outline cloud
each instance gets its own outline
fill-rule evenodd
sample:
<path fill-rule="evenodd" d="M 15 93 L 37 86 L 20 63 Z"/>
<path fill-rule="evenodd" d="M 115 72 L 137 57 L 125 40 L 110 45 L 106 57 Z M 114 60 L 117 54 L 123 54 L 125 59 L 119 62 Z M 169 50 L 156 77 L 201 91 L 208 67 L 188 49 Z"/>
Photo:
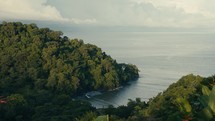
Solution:
<path fill-rule="evenodd" d="M 127 6 L 126 9 L 132 9 L 131 17 L 133 17 L 137 19 L 133 19 L 134 24 L 146 26 L 161 27 L 182 27 L 186 28 L 201 27 L 209 27 L 213 26 L 214 28 L 215 20 L 215 9 L 212 5 L 208 3 L 209 1 L 206 2 L 202 0 L 172 0 L 130 0 L 130 5 L 132 5 L 131 7 Z M 209 0 L 212 2 L 210 3 L 215 3 L 215 1 L 214 1 Z"/>
<path fill-rule="evenodd" d="M 97 21 L 94 19 L 84 19 L 84 20 L 76 18 L 70 18 L 62 17 L 61 13 L 53 6 L 47 4 L 47 0 L 0 0 L 0 15 L 1 19 L 6 20 L 35 20 L 46 21 L 65 22 L 80 24 L 81 23 L 93 23 Z"/>
<path fill-rule="evenodd" d="M 3 19 L 13 19 L 36 20 L 51 21 L 62 22 L 66 22 L 74 24 L 87 24 L 101 26 L 140 26 L 155 27 L 192 28 L 198 27 L 202 28 L 207 27 L 211 28 L 215 27 L 215 10 L 214 6 L 215 2 L 214 0 L 15 0 L 0 0 L 0 17 Z"/>
<path fill-rule="evenodd" d="M 215 9 L 213 5 L 215 4 L 215 1 L 213 0 L 161 0 L 163 1 L 155 0 L 130 0 L 132 1 L 140 4 L 143 3 L 147 2 L 152 4 L 158 8 L 163 7 L 167 7 L 165 8 L 171 7 L 175 7 L 176 9 L 180 9 L 184 11 L 187 14 L 200 14 L 206 17 L 213 17 L 214 19 L 214 15 Z"/>
<path fill-rule="evenodd" d="M 89 18 L 96 18 L 97 25 L 114 26 L 137 26 L 160 27 L 182 27 L 186 28 L 199 27 L 212 27 L 215 23 L 215 9 L 212 4 L 215 3 L 215 1 L 211 0 L 169 0 L 108 0 L 104 1 L 98 0 L 60 0 L 62 1 L 56 0 L 48 0 L 48 3 L 57 7 L 61 11 L 63 16 L 70 17 L 80 18 L 84 19 Z"/>

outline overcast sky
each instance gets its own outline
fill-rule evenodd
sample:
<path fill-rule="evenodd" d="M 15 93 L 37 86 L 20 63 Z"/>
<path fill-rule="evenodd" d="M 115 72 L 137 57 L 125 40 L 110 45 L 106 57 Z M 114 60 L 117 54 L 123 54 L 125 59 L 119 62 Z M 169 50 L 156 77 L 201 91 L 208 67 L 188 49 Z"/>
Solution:
<path fill-rule="evenodd" d="M 134 26 L 143 27 L 156 27 L 185 28 L 211 28 L 215 27 L 215 0 L 0 0 L 0 16 L 1 20 L 8 20 L 12 21 L 23 20 L 30 20 L 51 22 L 64 23 L 75 25 L 81 25 L 104 26 L 129 26 L 136 27 Z"/>

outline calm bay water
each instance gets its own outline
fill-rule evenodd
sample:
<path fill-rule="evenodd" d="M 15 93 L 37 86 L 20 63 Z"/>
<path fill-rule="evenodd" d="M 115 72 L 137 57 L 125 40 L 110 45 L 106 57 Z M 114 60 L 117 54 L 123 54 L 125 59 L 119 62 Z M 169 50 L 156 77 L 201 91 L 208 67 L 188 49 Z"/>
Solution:
<path fill-rule="evenodd" d="M 107 92 L 89 99 L 88 100 L 95 106 L 99 108 L 104 107 L 111 104 L 115 106 L 126 105 L 129 99 L 134 99 L 138 97 L 145 101 L 155 96 L 160 92 L 164 91 L 170 84 L 175 82 L 185 75 L 192 73 L 197 75 L 206 76 L 210 76 L 215 74 L 215 33 L 174 33 L 132 32 L 98 32 L 74 33 L 70 38 L 79 38 L 83 39 L 85 43 L 90 43 L 96 45 L 119 62 L 136 64 L 140 71 L 140 78 L 136 81 L 130 83 L 119 90 Z"/>

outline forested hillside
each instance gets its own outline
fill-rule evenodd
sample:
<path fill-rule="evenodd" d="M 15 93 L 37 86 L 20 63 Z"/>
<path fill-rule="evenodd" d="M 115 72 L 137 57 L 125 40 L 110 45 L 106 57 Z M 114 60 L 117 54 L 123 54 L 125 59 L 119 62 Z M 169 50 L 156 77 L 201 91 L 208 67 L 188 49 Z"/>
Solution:
<path fill-rule="evenodd" d="M 48 89 L 59 92 L 64 92 L 74 94 L 78 91 L 83 91 L 101 89 L 109 89 L 117 87 L 121 84 L 129 80 L 138 78 L 138 69 L 133 65 L 119 64 L 99 48 L 94 45 L 89 44 L 85 44 L 82 40 L 75 39 L 71 40 L 65 36 L 59 31 L 54 31 L 47 28 L 39 28 L 34 24 L 30 24 L 28 25 L 20 23 L 6 23 L 6 22 L 0 25 L 0 77 L 1 93 L 12 93 L 26 89 L 36 88 L 37 89 Z"/>
<path fill-rule="evenodd" d="M 109 114 L 111 118 L 109 119 L 116 121 L 215 121 L 215 76 L 213 76 L 206 78 L 201 77 L 190 74 L 181 78 L 178 82 L 170 85 L 169 88 L 155 97 L 150 99 L 148 102 L 142 102 L 140 98 L 138 98 L 135 100 L 130 100 L 127 106 L 120 106 L 116 108 L 111 106 L 108 108 L 103 110 L 103 114 Z"/>
<path fill-rule="evenodd" d="M 82 40 L 74 39 L 70 39 L 62 34 L 60 31 L 54 31 L 47 28 L 39 28 L 34 24 L 23 24 L 19 22 L 3 22 L 0 26 L 0 121 L 93 121 L 98 116 L 102 115 L 109 116 L 110 121 L 215 121 L 215 76 L 205 78 L 191 74 L 183 77 L 177 82 L 171 85 L 164 91 L 153 98 L 146 102 L 141 101 L 141 97 L 134 100 L 130 100 L 126 106 L 115 107 L 111 106 L 105 109 L 96 109 L 88 102 L 75 99 L 73 97 L 91 90 L 107 90 L 115 88 L 124 83 L 130 80 L 136 80 L 139 76 L 137 66 L 129 64 L 119 64 L 108 55 L 95 45 L 85 44 Z"/>
<path fill-rule="evenodd" d="M 106 90 L 115 88 L 124 83 L 130 80 L 134 80 L 139 77 L 137 68 L 135 65 L 127 64 L 118 64 L 117 62 L 95 45 L 85 44 L 82 40 L 74 39 L 70 39 L 65 36 L 64 37 L 62 32 L 50 30 L 49 28 L 39 28 L 34 24 L 23 24 L 19 22 L 3 22 L 0 26 L 0 104 L 0 120 L 28 120 L 57 120 L 61 119 L 68 120 L 72 120 L 88 111 L 94 110 L 89 103 L 85 102 L 73 101 L 71 97 L 92 90 Z"/>

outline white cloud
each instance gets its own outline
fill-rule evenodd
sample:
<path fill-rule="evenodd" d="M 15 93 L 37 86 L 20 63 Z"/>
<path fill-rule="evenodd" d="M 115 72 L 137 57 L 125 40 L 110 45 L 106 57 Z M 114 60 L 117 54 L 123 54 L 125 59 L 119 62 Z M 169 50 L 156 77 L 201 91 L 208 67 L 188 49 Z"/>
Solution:
<path fill-rule="evenodd" d="M 166 21 L 166 24 L 170 26 L 183 27 L 214 27 L 215 25 L 215 6 L 214 8 L 215 1 L 213 0 L 130 0 L 140 5 L 142 4 L 149 3 L 151 4 L 158 10 L 157 15 L 160 16 L 160 21 L 162 24 L 162 21 Z"/>
<path fill-rule="evenodd" d="M 214 17 L 215 13 L 214 15 L 215 10 L 214 6 L 215 2 L 214 0 L 130 0 L 132 1 L 141 4 L 139 3 L 143 3 L 147 2 L 152 4 L 158 8 L 161 7 L 175 7 L 176 9 L 180 9 L 184 11 L 185 13 L 190 14 L 200 14 L 210 17 Z"/>
<path fill-rule="evenodd" d="M 62 17 L 61 13 L 53 6 L 47 4 L 47 0 L 0 0 L 0 18 L 4 20 L 14 20 L 12 19 L 19 20 L 36 20 L 47 21 L 66 22 L 74 23 L 78 24 L 83 23 L 93 23 L 97 21 L 94 19 L 84 19 L 84 20 L 76 18 L 70 18 Z"/>
<path fill-rule="evenodd" d="M 214 8 L 215 0 L 15 0 L 0 0 L 0 17 L 3 19 L 14 19 L 35 20 L 39 20 L 67 22 L 71 23 L 80 24 L 88 24 L 108 26 L 137 26 L 160 27 L 185 27 L 189 28 L 196 27 L 215 27 L 215 6 Z"/>

